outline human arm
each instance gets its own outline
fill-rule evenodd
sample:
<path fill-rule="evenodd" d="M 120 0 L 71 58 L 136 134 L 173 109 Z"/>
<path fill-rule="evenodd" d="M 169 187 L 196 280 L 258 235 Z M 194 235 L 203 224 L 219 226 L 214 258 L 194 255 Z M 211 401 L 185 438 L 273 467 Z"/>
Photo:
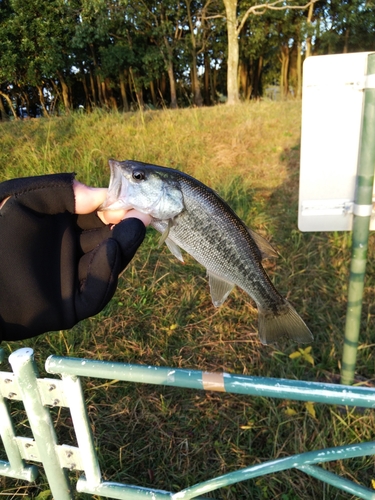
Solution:
<path fill-rule="evenodd" d="M 45 332 L 70 328 L 80 320 L 96 314 L 108 303 L 115 291 L 119 275 L 131 260 L 144 238 L 148 219 L 134 211 L 118 213 L 97 212 L 97 207 L 105 200 L 106 188 L 91 188 L 78 183 L 74 178 L 74 174 L 55 174 L 51 175 L 10 180 L 0 184 L 0 235 L 0 335 L 3 340 L 22 340 Z"/>

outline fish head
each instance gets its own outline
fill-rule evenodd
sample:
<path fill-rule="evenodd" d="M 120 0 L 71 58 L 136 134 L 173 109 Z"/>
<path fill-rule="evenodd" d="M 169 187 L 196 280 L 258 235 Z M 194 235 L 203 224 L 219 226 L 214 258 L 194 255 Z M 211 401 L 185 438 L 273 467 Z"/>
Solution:
<path fill-rule="evenodd" d="M 109 160 L 109 164 L 111 173 L 110 181 L 106 200 L 100 208 L 102 210 L 135 209 L 143 213 L 149 214 L 156 219 L 164 220 L 173 218 L 184 210 L 183 195 L 177 177 L 172 169 L 157 166 L 134 161 L 125 161 Z"/>

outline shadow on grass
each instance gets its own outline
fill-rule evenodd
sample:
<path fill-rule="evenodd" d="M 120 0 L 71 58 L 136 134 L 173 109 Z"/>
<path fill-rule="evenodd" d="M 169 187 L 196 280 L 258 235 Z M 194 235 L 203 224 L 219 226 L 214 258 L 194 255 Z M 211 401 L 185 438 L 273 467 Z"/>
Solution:
<path fill-rule="evenodd" d="M 297 228 L 298 210 L 299 168 L 300 153 L 298 144 L 282 153 L 282 160 L 287 163 L 288 175 L 282 186 L 273 192 L 269 200 L 269 209 L 273 220 L 274 240 L 282 258 L 278 264 L 274 282 L 282 288 L 286 286 L 288 298 L 295 306 L 309 325 L 315 337 L 313 349 L 316 353 L 316 366 L 321 365 L 323 371 L 339 372 L 343 343 L 347 302 L 347 294 L 351 253 L 351 232 L 319 232 L 303 233 Z M 375 272 L 374 261 L 375 246 L 373 236 L 370 236 L 369 246 L 366 285 L 364 296 L 361 329 L 360 345 L 357 368 L 357 374 L 368 379 L 373 378 L 374 363 L 371 359 L 369 346 L 375 342 L 375 329 L 373 297 L 374 287 L 373 277 Z"/>

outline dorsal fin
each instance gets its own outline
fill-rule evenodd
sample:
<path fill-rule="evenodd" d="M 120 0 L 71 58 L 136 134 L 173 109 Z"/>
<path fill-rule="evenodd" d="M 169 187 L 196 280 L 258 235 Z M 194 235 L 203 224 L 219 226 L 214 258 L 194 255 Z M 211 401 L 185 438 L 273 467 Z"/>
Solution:
<path fill-rule="evenodd" d="M 267 240 L 251 229 L 247 227 L 247 229 L 250 235 L 259 249 L 260 255 L 262 259 L 273 258 L 274 258 L 278 257 L 278 253 Z"/>

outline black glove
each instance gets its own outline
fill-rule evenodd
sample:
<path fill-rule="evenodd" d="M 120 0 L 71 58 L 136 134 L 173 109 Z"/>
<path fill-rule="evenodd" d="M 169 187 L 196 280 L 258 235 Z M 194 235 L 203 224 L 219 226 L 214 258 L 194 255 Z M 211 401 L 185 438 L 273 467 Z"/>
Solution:
<path fill-rule="evenodd" d="M 133 218 L 125 219 L 112 229 L 101 222 L 96 213 L 85 215 L 74 215 L 75 205 L 73 186 L 74 174 L 57 174 L 11 180 L 0 183 L 0 203 L 10 196 L 0 210 L 0 340 L 22 340 L 45 332 L 70 328 L 80 320 L 96 314 L 107 304 L 114 294 L 118 280 L 118 276 L 131 260 L 145 236 L 145 226 L 140 220 Z"/>

